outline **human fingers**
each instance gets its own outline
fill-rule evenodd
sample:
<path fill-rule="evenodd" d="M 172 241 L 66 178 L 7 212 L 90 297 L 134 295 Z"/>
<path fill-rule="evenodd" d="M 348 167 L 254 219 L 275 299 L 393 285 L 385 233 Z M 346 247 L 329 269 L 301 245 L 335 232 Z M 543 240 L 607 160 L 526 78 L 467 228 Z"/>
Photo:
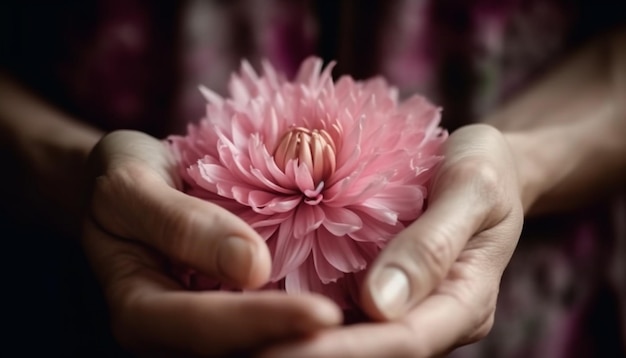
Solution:
<path fill-rule="evenodd" d="M 271 266 L 269 250 L 258 234 L 243 221 L 223 208 L 203 200 L 186 195 L 174 187 L 177 181 L 175 164 L 162 142 L 142 133 L 130 131 L 118 131 L 110 134 L 101 140 L 92 153 L 90 160 L 92 169 L 93 181 L 89 213 L 101 228 L 117 237 L 138 241 L 156 249 L 177 263 L 190 266 L 205 274 L 237 286 L 251 288 L 263 285 L 269 277 Z"/>
<path fill-rule="evenodd" d="M 480 273 L 493 274 L 487 270 L 477 269 L 474 260 L 485 261 L 479 255 L 462 253 L 464 257 L 453 265 L 452 274 L 436 291 L 400 319 L 383 322 L 361 324 L 322 331 L 310 337 L 271 347 L 262 354 L 262 358 L 305 357 L 340 357 L 344 358 L 357 357 L 424 357 L 443 356 L 457 346 L 474 341 L 483 337 L 488 333 L 493 323 L 498 280 L 486 279 Z"/>
<path fill-rule="evenodd" d="M 85 250 L 102 284 L 111 314 L 113 332 L 122 346 L 133 352 L 151 356 L 218 356 L 251 351 L 263 345 L 276 341 L 300 336 L 341 323 L 341 313 L 339 308 L 326 298 L 315 296 L 291 296 L 278 292 L 251 292 L 241 293 L 206 291 L 202 292 L 184 291 L 177 282 L 164 273 L 164 266 L 159 257 L 145 247 L 132 241 L 118 239 L 99 229 L 92 220 L 85 222 Z"/>
<path fill-rule="evenodd" d="M 509 218 L 514 223 L 502 226 L 508 229 L 501 240 L 494 240 L 488 243 L 502 253 L 502 259 L 497 258 L 497 270 L 503 269 L 515 246 L 521 230 L 521 211 L 516 176 L 507 144 L 498 131 L 488 126 L 478 125 L 465 128 L 456 132 L 449 138 L 445 153 L 446 159 L 434 180 L 428 208 L 421 217 L 389 243 L 369 270 L 362 292 L 362 307 L 372 317 L 381 320 L 399 318 L 431 293 L 444 279 L 464 248 L 468 247 L 468 241 L 483 231 L 501 224 Z"/>
<path fill-rule="evenodd" d="M 268 356 L 304 356 L 373 357 L 381 356 L 400 357 L 418 357 L 442 354 L 459 345 L 479 339 L 488 333 L 493 322 L 500 278 L 519 238 L 523 217 L 516 177 L 507 143 L 497 131 L 487 126 L 471 126 L 454 133 L 449 139 L 445 154 L 446 158 L 433 183 L 428 209 L 420 218 L 391 242 L 374 263 L 363 286 L 363 308 L 373 317 L 384 321 L 378 323 L 353 326 L 319 333 L 312 338 L 277 347 L 268 352 Z M 386 274 L 386 269 L 392 269 L 392 274 Z"/>

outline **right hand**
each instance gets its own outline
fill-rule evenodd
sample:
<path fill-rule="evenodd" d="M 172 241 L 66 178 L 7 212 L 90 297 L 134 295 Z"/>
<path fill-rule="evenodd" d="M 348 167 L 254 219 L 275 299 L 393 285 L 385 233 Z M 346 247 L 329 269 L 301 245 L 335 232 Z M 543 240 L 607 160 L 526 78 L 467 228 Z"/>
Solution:
<path fill-rule="evenodd" d="M 140 132 L 118 131 L 105 136 L 96 146 L 90 156 L 89 194 L 83 230 L 83 245 L 90 263 L 100 282 L 109 307 L 113 332 L 122 346 L 134 352 L 151 354 L 220 355 L 253 351 L 273 343 L 341 324 L 341 313 L 338 307 L 326 298 L 314 295 L 289 296 L 281 292 L 254 292 L 240 293 L 209 291 L 195 292 L 185 290 L 167 271 L 170 260 L 192 267 L 203 274 L 241 288 L 258 288 L 267 282 L 271 268 L 269 249 L 256 232 L 236 216 L 213 204 L 187 195 L 176 189 L 180 181 L 175 163 L 163 142 Z"/>
<path fill-rule="evenodd" d="M 517 244 L 523 224 L 522 195 L 516 162 L 510 144 L 498 130 L 483 124 L 475 124 L 460 128 L 451 134 L 445 143 L 444 159 L 438 168 L 429 188 L 428 208 L 421 216 L 389 242 L 369 268 L 362 287 L 362 307 L 367 314 L 379 322 L 367 322 L 337 329 L 330 329 L 311 337 L 279 346 L 267 351 L 265 357 L 424 357 L 441 356 L 458 346 L 474 342 L 485 337 L 493 325 L 501 277 Z"/>

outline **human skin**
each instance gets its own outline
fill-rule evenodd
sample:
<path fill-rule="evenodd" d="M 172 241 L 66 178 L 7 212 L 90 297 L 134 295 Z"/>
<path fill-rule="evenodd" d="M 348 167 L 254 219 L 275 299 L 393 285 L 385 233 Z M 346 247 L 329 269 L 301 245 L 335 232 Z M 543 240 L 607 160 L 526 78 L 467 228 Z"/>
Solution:
<path fill-rule="evenodd" d="M 223 209 L 179 193 L 172 160 L 161 141 L 138 132 L 120 131 L 107 134 L 86 126 L 51 107 L 4 75 L 0 80 L 0 134 L 9 151 L 25 163 L 44 194 L 38 205 L 55 211 L 59 228 L 79 236 L 109 304 L 114 334 L 125 348 L 142 353 L 221 354 L 262 349 L 265 356 L 336 356 L 340 357 L 431 356 L 484 337 L 492 326 L 500 277 L 516 246 L 525 213 L 559 210 L 559 204 L 569 205 L 568 198 L 592 199 L 600 188 L 624 178 L 626 120 L 621 102 L 624 97 L 624 34 L 620 33 L 582 50 L 531 89 L 486 120 L 487 124 L 467 126 L 452 133 L 446 145 L 446 158 L 432 184 L 428 211 L 387 246 L 370 269 L 363 291 L 363 308 L 376 322 L 342 326 L 340 310 L 326 298 L 312 295 L 290 296 L 279 293 L 238 294 L 219 292 L 188 292 L 165 273 L 164 256 L 241 287 L 258 287 L 267 280 L 271 264 L 266 246 L 251 228 Z M 79 182 L 76 172 L 88 173 L 86 182 Z M 230 265 L 221 265 L 219 258 L 229 257 Z M 48 163 L 64 163 L 63 171 Z M 85 202 L 87 215 L 80 214 Z M 233 243 L 222 249 L 221 242 Z"/>
<path fill-rule="evenodd" d="M 6 76 L 0 79 L 0 132 L 14 154 L 25 163 L 27 175 L 36 179 L 34 185 L 23 190 L 37 192 L 42 201 L 30 203 L 40 208 L 25 213 L 46 211 L 59 231 L 80 240 L 108 303 L 113 331 L 123 348 L 150 356 L 161 354 L 217 355 L 247 351 L 280 339 L 288 339 L 341 323 L 341 312 L 328 298 L 313 295 L 297 296 L 266 292 L 245 294 L 218 292 L 189 292 L 167 274 L 164 257 L 179 261 L 236 286 L 248 288 L 258 287 L 268 280 L 271 267 L 269 250 L 256 232 L 238 218 L 220 207 L 186 195 L 176 189 L 177 178 L 173 169 L 174 160 L 162 141 L 140 132 L 118 131 L 106 135 L 82 124 L 49 106 Z"/>
<path fill-rule="evenodd" d="M 370 316 L 380 321 L 326 330 L 310 338 L 276 347 L 266 352 L 266 357 L 320 356 L 329 357 L 424 357 L 444 354 L 453 348 L 485 337 L 493 325 L 500 279 L 517 243 L 524 216 L 559 211 L 605 196 L 626 178 L 626 32 L 622 30 L 595 41 L 574 54 L 524 93 L 486 119 L 485 124 L 463 127 L 451 135 L 446 146 L 446 159 L 432 185 L 428 210 L 388 245 L 370 268 L 362 293 L 362 306 Z"/>

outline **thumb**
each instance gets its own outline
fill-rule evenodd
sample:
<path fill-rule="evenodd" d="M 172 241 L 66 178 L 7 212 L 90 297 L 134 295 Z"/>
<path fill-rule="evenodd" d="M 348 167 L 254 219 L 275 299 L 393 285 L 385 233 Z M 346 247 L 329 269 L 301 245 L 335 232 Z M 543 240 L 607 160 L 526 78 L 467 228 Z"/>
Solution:
<path fill-rule="evenodd" d="M 433 187 L 435 188 L 428 208 L 421 217 L 398 235 L 381 253 L 368 272 L 362 290 L 362 307 L 371 317 L 381 320 L 399 318 L 432 292 L 449 274 L 450 269 L 466 246 L 469 239 L 481 230 L 484 225 L 491 221 L 490 215 L 492 208 L 485 195 L 496 183 L 488 178 L 496 178 L 488 167 L 474 163 L 459 165 L 441 169 Z"/>
<path fill-rule="evenodd" d="M 257 233 L 237 216 L 214 204 L 185 194 L 172 187 L 170 183 L 176 182 L 176 178 L 164 177 L 175 171 L 168 167 L 173 161 L 167 159 L 170 155 L 163 143 L 152 137 L 139 133 L 127 131 L 106 136 L 95 149 L 95 154 L 105 169 L 95 178 L 89 211 L 97 224 L 105 231 L 120 238 L 138 241 L 160 252 L 167 257 L 181 264 L 189 266 L 207 275 L 240 287 L 253 288 L 263 285 L 268 280 L 271 269 L 271 261 L 269 251 L 265 243 Z"/>

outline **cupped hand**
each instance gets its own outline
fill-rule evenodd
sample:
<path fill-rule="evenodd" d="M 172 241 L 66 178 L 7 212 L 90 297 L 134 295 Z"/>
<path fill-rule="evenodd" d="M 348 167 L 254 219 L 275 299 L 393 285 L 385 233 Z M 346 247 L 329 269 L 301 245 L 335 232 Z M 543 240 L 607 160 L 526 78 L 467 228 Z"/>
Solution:
<path fill-rule="evenodd" d="M 523 220 L 523 210 L 520 198 L 520 187 L 514 159 L 507 141 L 499 131 L 486 125 L 470 125 L 455 131 L 447 141 L 444 160 L 433 181 L 427 209 L 422 216 L 390 242 L 370 268 L 362 290 L 362 307 L 376 322 L 359 324 L 326 330 L 309 338 L 299 340 L 275 347 L 265 352 L 267 357 L 425 357 L 443 354 L 458 346 L 478 340 L 489 332 L 493 324 L 500 279 L 520 236 Z"/>
<path fill-rule="evenodd" d="M 163 142 L 142 133 L 130 131 L 118 131 L 105 136 L 90 154 L 90 191 L 83 231 L 83 245 L 89 261 L 101 284 L 110 309 L 113 332 L 121 345 L 134 352 L 155 355 L 223 355 L 251 351 L 272 342 L 305 334 L 341 323 L 341 314 L 338 308 L 325 298 L 311 295 L 291 296 L 277 292 L 230 293 L 226 292 L 194 292 L 184 290 L 178 282 L 169 275 L 168 268 L 171 261 L 188 266 L 236 287 L 253 288 L 263 285 L 268 279 L 271 268 L 269 251 L 262 239 L 245 223 L 225 210 L 200 199 L 188 196 L 178 190 L 179 180 L 174 162 Z"/>

